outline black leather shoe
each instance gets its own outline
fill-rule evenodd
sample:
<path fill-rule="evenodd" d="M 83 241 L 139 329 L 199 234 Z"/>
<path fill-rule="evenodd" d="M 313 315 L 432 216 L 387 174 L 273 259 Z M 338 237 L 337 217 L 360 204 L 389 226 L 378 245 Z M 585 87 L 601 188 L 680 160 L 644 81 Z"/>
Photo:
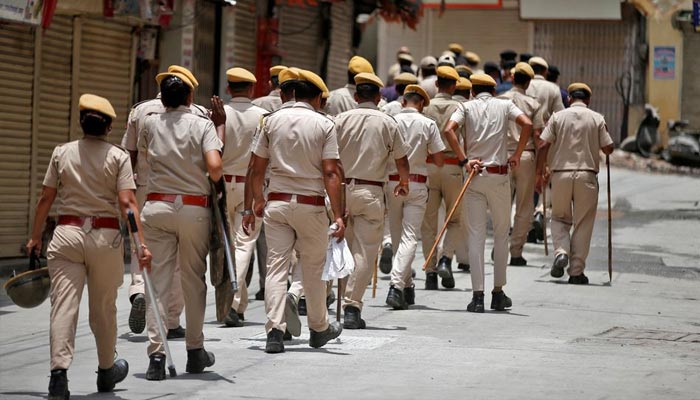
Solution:
<path fill-rule="evenodd" d="M 283 341 L 289 341 L 293 340 L 293 336 L 292 335 L 289 331 L 290 330 L 285 330 L 285 332 L 283 336 Z"/>
<path fill-rule="evenodd" d="M 470 272 L 470 264 L 459 263 L 458 265 L 458 269 L 464 272 Z"/>
<path fill-rule="evenodd" d="M 404 299 L 407 305 L 414 305 L 415 303 L 415 286 L 411 286 L 411 287 L 404 288 Z"/>
<path fill-rule="evenodd" d="M 51 375 L 48 390 L 49 391 L 48 398 L 50 400 L 68 400 L 70 396 L 70 393 L 68 389 L 67 371 L 64 369 L 57 369 L 51 371 Z"/>
<path fill-rule="evenodd" d="M 492 297 L 491 308 L 492 310 L 503 311 L 507 308 L 512 307 L 512 300 L 502 291 L 497 292 L 492 292 Z"/>
<path fill-rule="evenodd" d="M 492 248 L 491 255 L 490 253 L 491 261 L 495 261 L 495 248 Z"/>
<path fill-rule="evenodd" d="M 146 303 L 144 295 L 140 293 L 133 296 L 131 303 L 131 309 L 129 317 L 129 327 L 132 332 L 136 334 L 140 334 L 144 331 L 146 323 L 145 317 L 146 309 Z"/>
<path fill-rule="evenodd" d="M 474 294 L 471 302 L 468 304 L 467 309 L 468 312 L 483 313 L 484 313 L 484 295 L 482 294 Z"/>
<path fill-rule="evenodd" d="M 588 285 L 589 281 L 587 277 L 582 273 L 582 274 L 575 276 L 570 276 L 568 280 L 569 285 L 570 284 L 581 285 Z"/>
<path fill-rule="evenodd" d="M 147 380 L 165 380 L 165 368 L 166 356 L 161 353 L 155 353 L 149 356 L 150 360 L 146 375 Z"/>
<path fill-rule="evenodd" d="M 301 323 L 298 312 L 298 307 L 295 296 L 291 293 L 287 293 L 286 297 L 285 312 L 285 319 L 287 327 L 287 331 L 291 334 L 290 335 L 298 337 L 301 333 Z"/>
<path fill-rule="evenodd" d="M 391 273 L 393 252 L 391 244 L 385 244 L 382 249 L 379 265 L 379 268 L 382 273 L 387 274 Z"/>
<path fill-rule="evenodd" d="M 528 232 L 527 239 L 527 243 L 531 243 L 535 244 L 538 243 L 537 238 L 537 233 L 535 229 L 533 228 Z"/>
<path fill-rule="evenodd" d="M 255 299 L 260 301 L 264 300 L 265 296 L 265 290 L 266 289 L 262 288 L 255 294 Z"/>
<path fill-rule="evenodd" d="M 333 339 L 337 338 L 341 333 L 343 328 L 338 321 L 334 321 L 329 324 L 327 329 L 321 332 L 317 332 L 313 330 L 310 330 L 310 334 L 309 345 L 314 348 L 319 348 L 323 346 Z"/>
<path fill-rule="evenodd" d="M 514 266 L 526 266 L 527 264 L 527 260 L 525 259 L 521 256 L 522 257 L 511 257 L 509 265 Z"/>
<path fill-rule="evenodd" d="M 167 339 L 176 339 L 185 338 L 186 334 L 186 330 L 181 326 L 176 327 L 178 328 L 168 329 L 167 335 Z"/>
<path fill-rule="evenodd" d="M 344 312 L 344 318 L 343 327 L 347 329 L 365 329 L 366 325 L 365 321 L 361 317 L 361 311 L 357 307 L 351 306 L 346 306 Z"/>
<path fill-rule="evenodd" d="M 411 272 L 412 278 L 414 278 L 416 277 L 416 270 L 412 268 L 412 274 Z"/>
<path fill-rule="evenodd" d="M 117 359 L 111 368 L 105 369 L 98 368 L 97 385 L 98 392 L 111 392 L 114 388 L 116 383 L 122 382 L 128 374 L 129 368 L 128 363 L 122 359 Z"/>
<path fill-rule="evenodd" d="M 442 278 L 441 283 L 443 287 L 450 289 L 455 287 L 455 281 L 452 273 L 451 266 L 451 259 L 445 256 L 440 258 L 438 263 L 437 268 L 438 275 Z"/>
<path fill-rule="evenodd" d="M 408 308 L 408 304 L 405 302 L 404 293 L 403 291 L 398 289 L 393 285 L 391 285 L 388 292 L 386 300 L 386 304 L 390 306 L 396 310 L 403 310 Z"/>
<path fill-rule="evenodd" d="M 224 324 L 228 327 L 243 327 L 244 325 L 243 321 L 242 314 L 238 314 L 235 310 L 231 309 L 230 309 L 228 314 L 225 318 L 224 320 Z"/>
<path fill-rule="evenodd" d="M 331 306 L 336 300 L 336 296 L 334 292 L 332 291 L 327 295 L 326 300 L 326 302 L 327 308 L 331 307 Z"/>
<path fill-rule="evenodd" d="M 438 284 L 437 280 L 438 274 L 435 272 L 428 272 L 430 273 L 426 273 L 425 290 L 438 290 Z"/>
<path fill-rule="evenodd" d="M 200 348 L 201 349 L 197 349 L 187 350 L 187 357 L 186 372 L 195 374 L 203 372 L 205 368 L 213 366 L 215 363 L 215 357 L 213 353 Z"/>
<path fill-rule="evenodd" d="M 568 265 L 569 259 L 567 254 L 563 253 L 556 256 L 551 268 L 550 275 L 555 278 L 561 278 L 564 274 L 564 270 Z"/>
<path fill-rule="evenodd" d="M 306 316 L 307 314 L 307 312 L 306 299 L 303 297 L 299 299 L 298 304 L 298 314 L 301 316 Z"/>
<path fill-rule="evenodd" d="M 534 216 L 533 227 L 534 230 L 538 241 L 543 241 L 544 239 L 544 217 L 542 213 L 540 212 L 536 212 Z"/>
<path fill-rule="evenodd" d="M 267 336 L 267 340 L 265 350 L 266 353 L 270 354 L 281 353 L 285 351 L 283 342 L 284 338 L 284 334 L 281 330 L 275 329 L 271 329 Z"/>

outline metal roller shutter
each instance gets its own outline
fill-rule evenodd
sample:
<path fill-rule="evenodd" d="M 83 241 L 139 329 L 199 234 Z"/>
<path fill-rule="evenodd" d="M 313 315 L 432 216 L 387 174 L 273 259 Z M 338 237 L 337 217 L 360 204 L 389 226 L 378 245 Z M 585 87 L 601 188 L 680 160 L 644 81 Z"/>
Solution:
<path fill-rule="evenodd" d="M 700 70 L 697 63 L 698 57 L 700 54 L 700 34 L 687 32 L 684 33 L 683 54 L 683 65 L 682 106 L 681 112 L 682 118 L 690 122 L 690 127 L 694 130 L 700 129 Z"/>
<path fill-rule="evenodd" d="M 91 19 L 82 19 L 80 36 L 80 65 L 78 81 L 78 94 L 73 93 L 74 98 L 85 93 L 90 93 L 105 97 L 111 102 L 118 116 L 113 123 L 113 129 L 118 133 L 126 126 L 126 122 L 131 105 L 131 74 L 133 61 L 132 54 L 132 27 L 105 20 Z M 121 134 L 109 134 L 108 139 L 114 143 L 119 143 L 121 139 Z M 81 137 L 79 126 L 74 126 L 73 131 L 73 137 Z"/>
<path fill-rule="evenodd" d="M 0 135 L 2 139 L 0 143 L 0 207 L 0 257 L 14 257 L 22 255 L 21 249 L 28 237 L 28 227 L 30 192 L 30 171 L 32 124 L 32 110 L 34 75 L 34 30 L 31 26 L 11 23 L 2 23 L 0 30 L 0 86 L 3 92 L 0 98 Z"/>
<path fill-rule="evenodd" d="M 215 93 L 214 85 L 215 37 L 215 32 L 213 28 L 216 20 L 215 13 L 216 6 L 212 2 L 200 0 L 196 4 L 196 10 L 197 20 L 195 28 L 193 67 L 193 72 L 199 83 L 199 86 L 195 93 L 195 103 L 209 107 L 211 95 Z"/>
<path fill-rule="evenodd" d="M 347 63 L 352 55 L 352 35 L 353 21 L 352 17 L 353 9 L 353 2 L 350 0 L 346 0 L 341 2 L 332 3 L 331 14 L 332 26 L 331 45 L 328 63 L 327 79 L 326 83 L 328 87 L 332 89 L 341 87 L 347 82 Z"/>
<path fill-rule="evenodd" d="M 320 53 L 323 49 L 318 45 L 320 33 L 320 17 L 319 8 L 310 6 L 303 7 L 299 6 L 280 6 L 280 19 L 279 48 L 282 54 L 282 64 L 289 66 L 310 70 L 317 73 L 319 72 L 319 67 Z"/>
<path fill-rule="evenodd" d="M 238 0 L 235 9 L 235 21 L 234 26 L 235 36 L 233 48 L 233 65 L 244 68 L 254 73 L 256 68 L 257 46 L 256 37 L 257 31 L 256 0 Z"/>

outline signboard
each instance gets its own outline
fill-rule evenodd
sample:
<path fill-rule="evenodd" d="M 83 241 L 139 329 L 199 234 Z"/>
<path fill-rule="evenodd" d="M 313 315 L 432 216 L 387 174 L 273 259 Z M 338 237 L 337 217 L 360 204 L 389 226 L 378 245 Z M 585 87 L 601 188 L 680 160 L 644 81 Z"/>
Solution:
<path fill-rule="evenodd" d="M 520 0 L 520 18 L 530 20 L 621 20 L 621 0 Z"/>
<path fill-rule="evenodd" d="M 39 25 L 41 21 L 42 0 L 0 0 L 0 20 L 8 20 L 27 23 L 34 25 Z"/>
<path fill-rule="evenodd" d="M 500 9 L 503 5 L 503 0 L 445 0 L 445 9 Z M 422 4 L 424 8 L 440 8 L 441 4 L 441 0 L 423 0 Z"/>
<path fill-rule="evenodd" d="M 675 70 L 676 60 L 675 47 L 671 46 L 655 46 L 653 52 L 653 79 L 660 80 L 675 80 Z"/>

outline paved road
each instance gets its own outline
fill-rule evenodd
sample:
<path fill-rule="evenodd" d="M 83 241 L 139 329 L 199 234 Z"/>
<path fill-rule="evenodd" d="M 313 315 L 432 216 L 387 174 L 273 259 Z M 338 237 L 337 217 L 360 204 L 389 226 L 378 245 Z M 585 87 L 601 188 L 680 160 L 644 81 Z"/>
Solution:
<path fill-rule="evenodd" d="M 186 357 L 183 341 L 173 341 L 172 348 L 180 377 L 152 383 L 143 379 L 147 364 L 145 336 L 128 333 L 128 301 L 125 286 L 119 298 L 119 354 L 130 362 L 131 373 L 114 394 L 95 394 L 96 353 L 87 321 L 87 304 L 83 301 L 79 323 L 75 362 L 68 373 L 73 398 L 164 399 L 248 398 L 253 399 L 345 399 L 488 398 L 511 399 L 602 399 L 606 398 L 677 399 L 699 398 L 700 388 L 700 284 L 698 266 L 700 180 L 675 176 L 654 176 L 614 169 L 616 272 L 611 286 L 607 282 L 604 191 L 601 195 L 601 207 L 588 274 L 593 285 L 575 288 L 549 277 L 542 246 L 527 245 L 525 254 L 530 266 L 510 268 L 507 292 L 515 302 L 510 313 L 469 314 L 464 311 L 471 296 L 469 274 L 458 273 L 456 290 L 425 293 L 421 273 L 417 282 L 417 306 L 407 311 L 392 311 L 383 305 L 389 281 L 383 275 L 380 280 L 377 299 L 367 299 L 363 315 L 368 322 L 368 330 L 343 332 L 339 340 L 318 351 L 307 347 L 308 334 L 290 344 L 283 355 L 266 355 L 262 350 L 265 344 L 263 303 L 255 300 L 246 314 L 247 325 L 242 328 L 224 328 L 212 321 L 205 324 L 206 347 L 217 355 L 216 365 L 207 374 L 192 376 L 184 373 Z M 33 310 L 21 310 L 3 299 L 0 303 L 0 399 L 32 399 L 46 397 L 48 381 L 48 302 Z M 214 320 L 214 308 L 208 307 L 207 320 Z M 488 265 L 487 286 L 492 277 Z"/>

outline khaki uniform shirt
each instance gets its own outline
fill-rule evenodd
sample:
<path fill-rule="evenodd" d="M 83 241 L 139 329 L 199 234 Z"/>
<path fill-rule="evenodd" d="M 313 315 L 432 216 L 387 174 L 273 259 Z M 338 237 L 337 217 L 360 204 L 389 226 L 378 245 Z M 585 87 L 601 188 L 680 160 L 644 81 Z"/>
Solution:
<path fill-rule="evenodd" d="M 380 182 L 384 182 L 386 178 L 386 169 L 392 153 L 395 160 L 407 155 L 410 149 L 400 134 L 397 122 L 391 117 L 379 111 L 374 103 L 365 102 L 360 104 L 358 109 L 347 111 L 337 116 L 335 120 L 338 133 L 338 141 L 340 156 L 345 172 L 346 178 L 354 178 Z"/>
<path fill-rule="evenodd" d="M 125 190 L 136 190 L 130 160 L 127 151 L 106 141 L 104 137 L 86 136 L 82 139 L 57 146 L 54 150 L 42 185 L 58 189 L 57 204 L 58 215 L 68 215 L 90 217 L 119 217 L 118 200 L 118 192 Z"/>
<path fill-rule="evenodd" d="M 465 103 L 449 118 L 460 126 L 465 125 L 464 133 L 467 152 L 467 157 L 471 159 L 480 158 L 486 166 L 500 166 L 507 165 L 508 157 L 506 148 L 508 137 L 508 121 L 513 121 L 523 113 L 512 101 L 496 98 L 489 93 L 480 93 L 471 101 Z"/>
<path fill-rule="evenodd" d="M 428 154 L 434 154 L 444 150 L 445 146 L 441 138 L 441 135 L 435 122 L 419 113 L 415 108 L 407 107 L 394 117 L 399 126 L 399 132 L 404 141 L 409 147 L 408 157 L 411 174 L 428 175 L 426 160 Z M 396 174 L 397 170 L 394 163 L 389 163 L 388 170 L 389 174 Z"/>
<path fill-rule="evenodd" d="M 517 87 L 513 87 L 511 90 L 497 97 L 511 101 L 533 122 L 533 132 L 544 128 L 543 113 L 543 108 L 537 100 L 532 97 L 525 94 L 525 91 Z M 516 150 L 520 139 L 521 128 L 513 121 L 509 121 L 508 136 L 508 143 L 507 148 L 510 153 Z M 535 150 L 534 138 L 532 134 L 525 148 L 527 150 Z"/>
<path fill-rule="evenodd" d="M 548 153 L 549 165 L 552 171 L 573 170 L 584 170 L 599 171 L 599 149 L 613 143 L 602 115 L 589 109 L 584 103 L 579 101 L 574 103 L 567 109 L 552 116 L 541 136 L 542 140 L 552 144 L 551 148 Z"/>
<path fill-rule="evenodd" d="M 545 80 L 542 75 L 535 75 L 535 78 L 531 81 L 526 93 L 528 95 L 533 97 L 544 107 L 543 114 L 543 119 L 546 123 L 553 114 L 564 109 L 564 106 L 561 97 L 561 93 L 559 87 L 554 83 Z"/>
<path fill-rule="evenodd" d="M 426 78 L 425 78 L 418 83 L 427 93 L 431 98 L 435 98 L 438 93 L 438 89 L 436 85 L 437 79 L 437 75 L 432 75 Z"/>
<path fill-rule="evenodd" d="M 278 109 L 282 106 L 282 102 L 280 96 L 280 89 L 275 89 L 270 92 L 267 96 L 260 97 L 252 101 L 254 105 L 264 109 L 268 112 L 274 111 Z"/>
<path fill-rule="evenodd" d="M 331 115 L 337 115 L 343 112 L 357 108 L 357 103 L 354 98 L 356 90 L 356 85 L 346 84 L 344 87 L 331 91 L 326 105 L 326 112 Z"/>
<path fill-rule="evenodd" d="M 459 103 L 463 103 L 470 100 L 469 98 L 465 98 L 464 96 L 458 95 L 454 95 L 453 94 L 452 99 L 458 101 Z"/>
<path fill-rule="evenodd" d="M 322 160 L 339 159 L 335 126 L 332 121 L 314 110 L 312 106 L 304 102 L 296 102 L 292 106 L 280 109 L 264 118 L 258 139 L 254 146 L 253 152 L 258 156 L 269 160 L 269 192 L 274 192 L 316 196 L 322 196 L 326 193 L 323 179 Z"/>
<path fill-rule="evenodd" d="M 207 118 L 192 113 L 187 107 L 182 106 L 174 109 L 167 109 L 165 113 L 148 115 L 145 120 L 139 134 L 139 152 L 145 152 L 150 171 L 148 179 L 148 193 L 206 195 L 210 194 L 210 187 L 205 160 L 205 154 L 210 151 L 222 151 L 223 144 L 217 135 L 213 122 Z"/>
<path fill-rule="evenodd" d="M 399 96 L 396 100 L 393 101 L 388 103 L 384 106 L 380 108 L 382 112 L 386 113 L 387 115 L 394 116 L 400 112 L 401 112 L 402 108 L 402 104 L 403 96 Z"/>
<path fill-rule="evenodd" d="M 444 130 L 448 122 L 456 110 L 460 107 L 460 103 L 453 99 L 451 95 L 444 93 L 438 93 L 430 102 L 428 106 L 424 108 L 423 113 L 426 117 L 433 119 L 436 123 L 440 132 L 442 140 L 446 147 L 446 152 L 448 157 L 455 157 L 455 154 L 450 145 L 444 136 Z"/>
<path fill-rule="evenodd" d="M 140 127 L 147 115 L 154 113 L 165 113 L 165 108 L 160 100 L 161 96 L 159 92 L 156 98 L 138 103 L 133 106 L 129 114 L 127 122 L 127 128 L 120 145 L 133 152 L 138 152 L 138 140 Z M 138 186 L 143 186 L 147 185 L 149 168 L 145 153 L 138 153 L 136 165 L 136 182 Z M 203 106 L 192 104 L 189 109 L 195 114 L 208 117 L 208 111 Z"/>
<path fill-rule="evenodd" d="M 260 125 L 261 119 L 266 112 L 264 109 L 253 105 L 249 99 L 244 97 L 235 97 L 224 107 L 226 114 L 226 136 L 224 152 L 222 157 L 223 169 L 224 174 L 231 175 L 245 176 L 247 171 L 251 153 L 251 147 L 256 130 L 256 128 Z"/>

